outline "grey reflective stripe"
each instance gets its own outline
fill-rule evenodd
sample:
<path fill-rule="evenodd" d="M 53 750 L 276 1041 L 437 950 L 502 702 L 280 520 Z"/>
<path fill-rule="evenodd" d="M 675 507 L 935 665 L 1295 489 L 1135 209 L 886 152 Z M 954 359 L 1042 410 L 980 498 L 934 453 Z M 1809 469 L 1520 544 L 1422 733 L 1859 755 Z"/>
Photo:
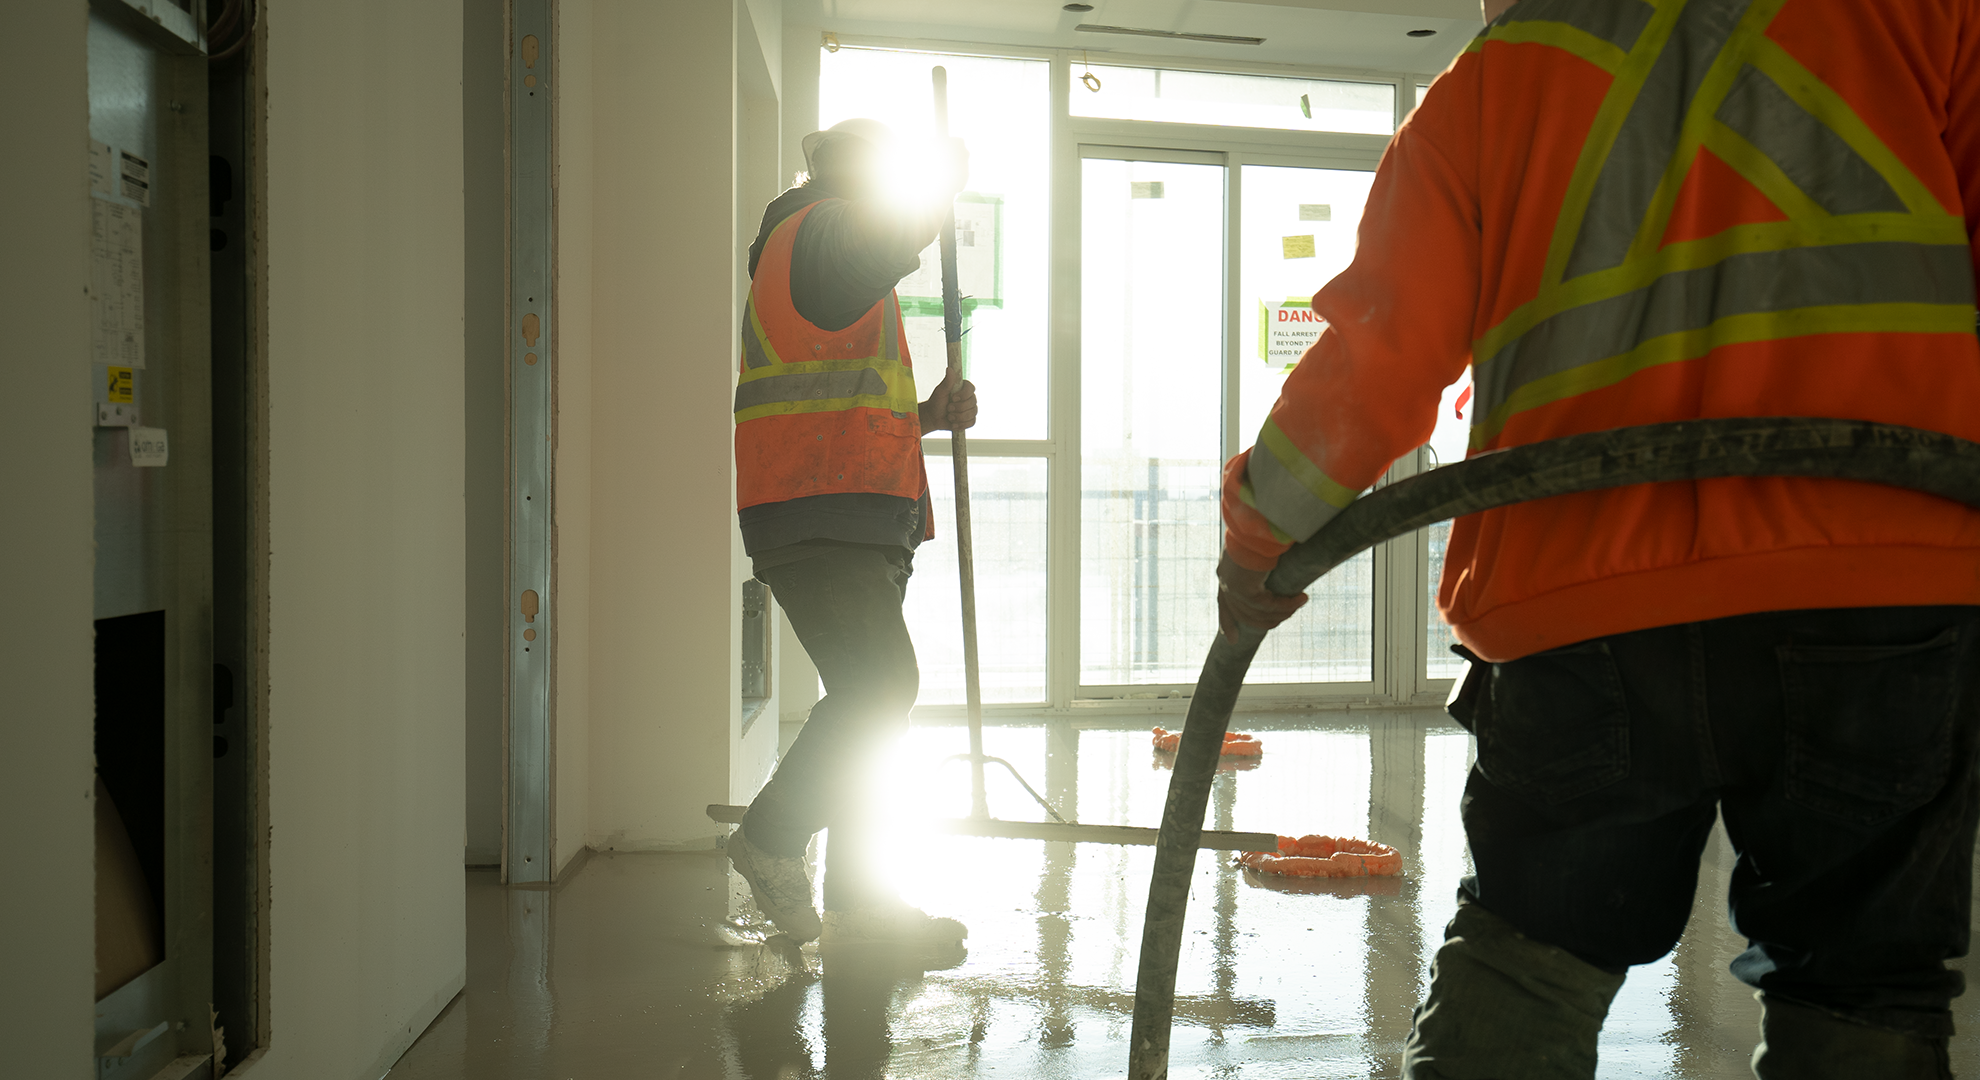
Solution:
<path fill-rule="evenodd" d="M 899 361 L 900 355 L 898 336 L 899 315 L 897 298 L 891 293 L 883 301 L 882 319 L 883 325 L 883 358 L 890 361 Z"/>
<path fill-rule="evenodd" d="M 1688 0 L 1637 95 L 1598 176 L 1566 266 L 1565 280 L 1620 265 L 1625 259 L 1676 150 L 1684 122 L 1699 86 L 1754 0 Z"/>
<path fill-rule="evenodd" d="M 1742 69 L 1715 117 L 1770 158 L 1797 187 L 1831 214 L 1887 211 L 1903 213 L 1907 207 L 1884 178 L 1831 129 L 1797 103 L 1769 77 L 1750 64 Z"/>
<path fill-rule="evenodd" d="M 1247 477 L 1252 489 L 1254 507 L 1276 527 L 1297 541 L 1304 541 L 1341 510 L 1314 494 L 1291 473 L 1266 446 L 1260 445 L 1252 451 L 1247 467 Z"/>
<path fill-rule="evenodd" d="M 884 397 L 889 393 L 885 379 L 873 367 L 847 371 L 805 372 L 770 376 L 739 383 L 736 391 L 734 408 L 736 412 L 767 404 L 839 399 L 866 396 Z"/>
<path fill-rule="evenodd" d="M 1974 282 L 1970 251 L 1964 246 L 1877 242 L 1800 248 L 1735 255 L 1711 266 L 1666 274 L 1644 288 L 1561 312 L 1535 326 L 1475 369 L 1479 417 L 1487 416 L 1522 386 L 1583 365 L 1627 353 L 1650 340 L 1672 333 L 1701 329 L 1729 316 L 1828 306 L 1890 303 L 1973 304 Z"/>
<path fill-rule="evenodd" d="M 1565 23 L 1617 46 L 1626 52 L 1630 51 L 1655 13 L 1655 8 L 1641 0 L 1522 0 L 1492 25 L 1498 26 L 1531 21 L 1541 21 Z"/>
<path fill-rule="evenodd" d="M 755 320 L 752 300 L 746 302 L 741 331 L 742 353 L 746 368 L 755 369 L 769 366 L 770 360 L 763 350 L 762 343 L 755 330 Z"/>

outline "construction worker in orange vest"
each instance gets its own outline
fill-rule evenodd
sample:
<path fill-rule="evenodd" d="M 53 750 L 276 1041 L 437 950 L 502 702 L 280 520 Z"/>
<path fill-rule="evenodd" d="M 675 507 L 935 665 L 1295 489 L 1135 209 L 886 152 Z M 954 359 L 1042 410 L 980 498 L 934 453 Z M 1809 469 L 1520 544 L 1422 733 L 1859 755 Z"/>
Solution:
<path fill-rule="evenodd" d="M 804 139 L 808 177 L 770 202 L 749 256 L 752 284 L 743 319 L 735 408 L 739 520 L 745 549 L 818 669 L 826 692 L 726 847 L 731 861 L 752 887 L 757 906 L 794 940 L 960 943 L 968 931 L 954 919 L 934 918 L 904 903 L 887 887 L 874 827 L 872 767 L 905 727 L 920 675 L 901 609 L 916 547 L 934 532 L 920 437 L 934 430 L 967 430 L 977 417 L 974 385 L 946 381 L 940 364 L 917 381 L 894 288 L 918 263 L 965 181 L 968 161 L 958 141 L 915 150 L 875 121 L 856 118 Z M 812 835 L 831 825 L 821 920 L 804 859 Z M 892 182 L 903 169 L 935 174 L 926 190 L 899 190 Z M 918 399 L 917 382 L 935 387 L 925 402 Z"/>
<path fill-rule="evenodd" d="M 1761 1000 L 1757 1077 L 1949 1077 L 1950 1004 L 1964 983 L 1944 962 L 1967 953 L 1980 773 L 1980 512 L 1907 489 L 1821 479 L 1737 478 L 1629 487 L 1543 499 L 1456 520 L 1437 598 L 1471 665 L 1451 711 L 1478 739 L 1462 812 L 1474 862 L 1404 1054 L 1413 1080 L 1586 1078 L 1594 1075 L 1598 1030 L 1627 970 L 1670 953 L 1690 915 L 1702 850 L 1718 819 L 1738 856 L 1730 886 L 1731 922 L 1750 944 L 1731 967 Z M 1975 341 L 1975 224 L 1980 222 L 1980 4 L 1970 0 L 1485 0 L 1488 27 L 1436 82 L 1390 146 L 1372 185 L 1354 263 L 1312 299 L 1328 327 L 1291 374 L 1255 445 L 1226 466 L 1220 612 L 1224 627 L 1276 625 L 1303 602 L 1264 589 L 1266 571 L 1432 433 L 1441 391 L 1472 366 L 1472 454 L 1603 429 L 1699 418 L 1801 416 L 1885 421 L 1980 440 L 1980 342 Z"/>

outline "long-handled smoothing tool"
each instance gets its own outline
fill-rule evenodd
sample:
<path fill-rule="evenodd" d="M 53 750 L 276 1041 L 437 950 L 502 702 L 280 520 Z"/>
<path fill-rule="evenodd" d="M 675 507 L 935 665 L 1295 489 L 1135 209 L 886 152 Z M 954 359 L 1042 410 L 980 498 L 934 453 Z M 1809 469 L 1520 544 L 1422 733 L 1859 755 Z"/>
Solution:
<path fill-rule="evenodd" d="M 966 434 L 960 427 L 951 432 L 959 584 L 960 588 L 966 702 L 970 747 L 967 757 L 971 767 L 973 818 L 989 818 L 984 776 L 982 713 Z M 962 382 L 962 330 L 954 205 L 951 201 L 940 229 L 939 238 L 947 366 L 943 382 L 951 395 Z M 938 137 L 946 142 L 949 136 L 946 68 L 937 65 L 931 70 Z M 1057 823 L 1064 819 L 1006 762 L 998 759 Z"/>
<path fill-rule="evenodd" d="M 956 429 L 951 436 L 969 745 L 969 752 L 947 760 L 967 760 L 971 767 L 972 814 L 967 818 L 929 821 L 931 831 L 955 835 L 1150 846 L 1157 842 L 1157 829 L 1069 823 L 1005 759 L 984 754 L 966 433 Z M 947 359 L 945 382 L 950 393 L 962 382 L 962 326 L 954 209 L 951 204 L 939 233 Z M 1050 822 L 1002 821 L 989 815 L 984 777 L 984 765 L 996 764 L 1008 771 L 1050 817 Z M 1204 831 L 1199 826 L 1191 843 L 1204 848 L 1247 851 L 1276 851 L 1277 837 L 1271 833 Z M 947 80 L 945 67 L 932 68 L 937 134 L 948 138 Z M 706 809 L 712 820 L 739 824 L 747 807 L 715 804 Z"/>
<path fill-rule="evenodd" d="M 1000 828 L 1021 823 L 998 822 L 989 816 L 984 779 L 984 764 L 995 763 L 1008 771 L 1052 819 L 1051 823 L 1026 823 L 1033 838 L 1110 843 L 1152 843 L 1154 830 L 1106 826 L 1087 826 L 1065 821 L 1007 761 L 984 754 L 966 432 L 957 428 L 951 435 L 967 712 L 970 752 L 948 760 L 966 759 L 971 765 L 973 825 L 1001 829 L 984 835 L 1012 835 Z M 939 232 L 947 364 L 945 383 L 951 393 L 962 381 L 962 327 L 954 207 L 951 203 Z M 1276 850 L 1276 837 L 1266 834 L 1227 834 L 1196 838 L 1199 845 L 1223 849 Z M 946 69 L 936 65 L 932 70 L 937 135 L 945 141 L 949 136 Z"/>
<path fill-rule="evenodd" d="M 1930 431 L 1858 421 L 1810 418 L 1745 418 L 1690 421 L 1596 432 L 1494 452 L 1389 485 L 1354 502 L 1308 540 L 1287 551 L 1266 584 L 1280 595 L 1298 594 L 1327 572 L 1373 545 L 1453 517 L 1556 495 L 1652 482 L 1746 476 L 1785 476 L 1848 479 L 1913 489 L 1980 508 L 1980 444 Z M 1247 628 L 1236 642 L 1218 634 L 1206 659 L 1183 729 L 1158 837 L 1145 918 L 1130 1044 L 1129 1080 L 1162 1080 L 1167 1076 L 1175 985 L 1189 885 L 1221 743 L 1245 675 L 1265 633 Z"/>

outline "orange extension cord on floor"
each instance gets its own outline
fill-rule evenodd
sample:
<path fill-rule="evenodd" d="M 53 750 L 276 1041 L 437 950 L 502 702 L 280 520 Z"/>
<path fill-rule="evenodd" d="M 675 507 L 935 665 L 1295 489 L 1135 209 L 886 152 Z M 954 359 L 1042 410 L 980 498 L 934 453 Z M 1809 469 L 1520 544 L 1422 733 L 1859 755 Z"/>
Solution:
<path fill-rule="evenodd" d="M 1255 736 L 1236 733 L 1226 733 L 1221 751 L 1223 756 L 1258 756 L 1262 754 L 1262 744 Z M 1170 732 L 1158 726 L 1153 728 L 1153 744 L 1156 749 L 1169 752 L 1178 751 L 1181 732 Z"/>
<path fill-rule="evenodd" d="M 1278 837 L 1278 854 L 1263 852 L 1244 852 L 1237 855 L 1237 863 L 1263 873 L 1301 877 L 1342 877 L 1393 876 L 1401 873 L 1402 857 L 1393 847 L 1365 840 L 1308 835 L 1296 839 L 1284 836 Z"/>

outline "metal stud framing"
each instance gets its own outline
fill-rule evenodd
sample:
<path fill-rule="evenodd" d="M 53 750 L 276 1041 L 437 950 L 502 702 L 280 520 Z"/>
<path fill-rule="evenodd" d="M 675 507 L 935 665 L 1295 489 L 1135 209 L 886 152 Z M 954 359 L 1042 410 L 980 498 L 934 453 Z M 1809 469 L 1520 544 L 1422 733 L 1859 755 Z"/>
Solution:
<path fill-rule="evenodd" d="M 552 522 L 552 470 L 554 329 L 553 274 L 551 0 L 511 0 L 509 93 L 510 144 L 509 463 L 509 691 L 504 873 L 511 884 L 551 880 L 552 660 L 554 633 Z"/>

